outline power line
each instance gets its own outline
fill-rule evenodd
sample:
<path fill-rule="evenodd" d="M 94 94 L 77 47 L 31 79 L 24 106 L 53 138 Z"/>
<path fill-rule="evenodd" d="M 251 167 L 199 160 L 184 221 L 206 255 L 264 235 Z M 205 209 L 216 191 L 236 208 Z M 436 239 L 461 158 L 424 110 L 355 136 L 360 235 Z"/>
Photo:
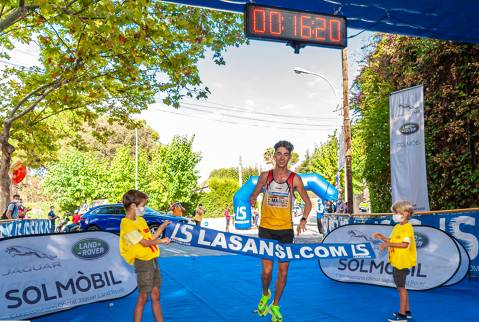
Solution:
<path fill-rule="evenodd" d="M 208 103 L 228 108 L 223 110 L 242 112 L 240 113 L 251 113 L 263 115 L 280 117 L 293 118 L 298 118 L 311 119 L 315 118 L 323 120 L 328 120 L 326 119 L 335 120 L 338 118 L 324 117 L 317 115 L 299 115 L 285 114 L 281 114 L 261 112 L 256 112 L 248 111 L 247 108 L 243 108 L 235 106 L 218 103 L 210 101 L 206 101 Z M 212 105 L 197 104 L 193 103 L 185 102 L 185 104 L 201 107 L 221 109 L 220 107 L 210 106 Z"/>
<path fill-rule="evenodd" d="M 308 126 L 319 127 L 331 126 L 331 124 L 320 124 L 302 123 L 290 122 L 279 120 L 270 119 L 266 119 L 250 117 L 222 113 L 221 115 L 227 117 L 252 121 L 269 122 L 288 125 Z M 183 109 L 191 110 L 194 111 L 198 111 L 198 109 L 186 106 L 184 105 L 186 104 L 182 104 L 179 106 Z M 212 113 L 214 112 L 204 111 L 199 111 L 202 112 L 208 113 Z"/>
<path fill-rule="evenodd" d="M 273 122 L 268 123 L 264 124 L 259 124 L 243 122 L 236 122 L 228 120 L 218 120 L 199 115 L 194 115 L 181 113 L 173 111 L 169 111 L 156 108 L 155 111 L 172 114 L 192 118 L 197 118 L 224 123 L 239 125 L 243 125 L 262 128 L 267 127 L 271 128 L 275 128 L 278 126 L 270 126 L 274 124 L 281 125 L 281 123 Z M 281 126 L 281 129 L 287 130 L 291 130 L 303 132 L 314 132 L 329 131 L 336 128 L 334 127 L 326 127 L 324 126 L 320 129 L 313 129 L 293 127 L 287 127 Z M 266 120 L 263 121 L 266 122 Z"/>

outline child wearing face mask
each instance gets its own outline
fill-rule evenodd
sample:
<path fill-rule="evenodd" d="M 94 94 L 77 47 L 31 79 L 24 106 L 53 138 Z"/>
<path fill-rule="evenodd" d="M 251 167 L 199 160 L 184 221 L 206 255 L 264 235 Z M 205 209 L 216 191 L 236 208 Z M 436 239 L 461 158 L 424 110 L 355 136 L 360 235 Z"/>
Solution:
<path fill-rule="evenodd" d="M 394 203 L 391 208 L 393 215 L 393 219 L 396 223 L 389 238 L 379 233 L 374 233 L 371 237 L 385 241 L 380 246 L 381 251 L 389 247 L 389 255 L 388 260 L 393 268 L 393 278 L 400 297 L 400 307 L 399 312 L 393 313 L 393 317 L 387 320 L 391 322 L 396 321 L 406 322 L 413 317 L 410 308 L 408 292 L 405 287 L 407 274 L 409 273 L 409 269 L 416 265 L 416 246 L 413 227 L 408 221 L 414 211 L 412 204 L 408 201 L 401 200 Z"/>
<path fill-rule="evenodd" d="M 150 294 L 152 309 L 155 321 L 164 321 L 160 303 L 160 297 L 161 277 L 157 260 L 160 254 L 157 244 L 170 244 L 170 238 L 159 238 L 170 221 L 166 221 L 158 228 L 154 234 L 151 233 L 146 221 L 143 217 L 148 199 L 146 194 L 137 190 L 129 190 L 123 197 L 122 201 L 127 215 L 122 219 L 120 227 L 120 253 L 127 263 L 134 266 L 137 277 L 138 291 L 139 293 L 134 312 L 134 321 L 141 321 L 144 308 Z"/>

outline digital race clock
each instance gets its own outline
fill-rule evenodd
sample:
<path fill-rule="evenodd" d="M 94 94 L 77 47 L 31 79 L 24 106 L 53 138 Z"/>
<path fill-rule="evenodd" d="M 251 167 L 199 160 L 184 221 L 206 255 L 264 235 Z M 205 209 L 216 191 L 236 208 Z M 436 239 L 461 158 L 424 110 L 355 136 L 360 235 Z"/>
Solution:
<path fill-rule="evenodd" d="M 307 44 L 314 45 L 343 48 L 347 46 L 346 29 L 346 20 L 344 17 L 281 9 L 282 8 L 269 7 L 253 4 L 247 4 L 245 10 L 245 33 L 248 38 L 263 39 L 275 41 L 287 41 L 295 47 L 303 46 Z"/>

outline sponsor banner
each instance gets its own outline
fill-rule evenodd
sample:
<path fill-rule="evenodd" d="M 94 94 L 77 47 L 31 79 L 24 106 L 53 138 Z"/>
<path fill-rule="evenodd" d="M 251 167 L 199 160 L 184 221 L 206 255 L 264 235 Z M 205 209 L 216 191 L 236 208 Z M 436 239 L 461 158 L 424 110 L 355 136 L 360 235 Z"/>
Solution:
<path fill-rule="evenodd" d="M 35 317 L 90 303 L 123 297 L 136 290 L 136 278 L 132 267 L 126 264 L 119 254 L 117 235 L 105 232 L 83 232 L 71 234 L 56 234 L 4 239 L 0 241 L 0 252 L 2 259 L 0 266 L 0 320 L 21 320 Z"/>
<path fill-rule="evenodd" d="M 44 219 L 26 219 L 24 220 L 20 220 L 0 221 L 0 239 L 9 237 L 26 235 L 41 234 L 51 233 L 51 225 L 50 220 Z"/>
<path fill-rule="evenodd" d="M 464 246 L 455 238 L 451 236 L 451 237 L 455 242 L 459 250 L 461 258 L 461 263 L 459 268 L 456 274 L 447 282 L 442 286 L 451 286 L 459 283 L 469 274 L 470 264 L 470 258 Z"/>
<path fill-rule="evenodd" d="M 374 239 L 370 236 L 376 232 L 389 236 L 393 227 L 388 225 L 380 225 L 354 224 L 340 227 L 327 235 L 324 241 L 330 243 L 347 240 L 354 242 L 368 242 L 372 244 L 376 255 L 376 259 L 342 259 L 326 261 L 319 260 L 321 269 L 325 275 L 336 281 L 368 284 L 391 287 L 395 287 L 392 274 L 393 268 L 388 262 L 388 250 L 380 250 L 381 240 Z M 413 290 L 426 290 L 441 286 L 448 282 L 458 273 L 462 260 L 468 262 L 468 258 L 462 259 L 458 246 L 452 237 L 437 228 L 417 225 L 414 229 L 417 251 L 417 265 L 410 269 L 406 282 L 406 288 Z M 463 279 L 467 271 L 463 271 L 461 275 L 455 280 L 459 281 Z"/>
<path fill-rule="evenodd" d="M 469 211 L 461 211 L 450 213 L 414 214 L 410 222 L 414 225 L 425 225 L 438 228 L 450 234 L 462 244 L 466 250 L 471 260 L 470 271 L 471 276 L 479 276 L 479 210 L 473 210 Z M 391 216 L 357 217 L 351 217 L 328 214 L 323 217 L 323 226 L 326 234 L 339 226 L 358 223 L 377 224 L 393 224 Z"/>
<path fill-rule="evenodd" d="M 394 92 L 390 96 L 390 144 L 391 178 L 392 198 L 393 202 L 400 200 L 407 200 L 411 201 L 416 211 L 429 211 L 429 205 L 427 185 L 424 131 L 423 85 Z"/>
<path fill-rule="evenodd" d="M 361 242 L 353 244 L 341 242 L 330 244 L 281 244 L 273 240 L 259 238 L 232 234 L 185 224 L 176 223 L 168 226 L 165 233 L 172 241 L 186 245 L 257 257 L 274 260 L 286 261 L 302 259 L 316 259 L 320 258 L 324 259 L 341 258 L 374 258 L 374 253 L 370 244 L 365 242 Z"/>

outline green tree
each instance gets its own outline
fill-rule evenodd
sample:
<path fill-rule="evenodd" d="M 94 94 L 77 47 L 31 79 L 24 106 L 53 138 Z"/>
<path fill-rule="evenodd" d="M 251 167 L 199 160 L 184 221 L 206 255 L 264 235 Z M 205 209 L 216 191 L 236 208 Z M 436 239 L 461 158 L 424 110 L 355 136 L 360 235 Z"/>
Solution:
<path fill-rule="evenodd" d="M 169 205 L 175 201 L 179 201 L 185 204 L 189 204 L 189 208 L 191 208 L 191 201 L 197 198 L 195 192 L 199 176 L 196 167 L 201 159 L 200 153 L 194 152 L 192 148 L 194 137 L 189 138 L 184 136 L 175 136 L 168 145 L 158 147 L 153 156 L 151 169 L 150 173 L 151 181 L 147 189 L 152 200 L 151 204 L 160 209 L 168 209 Z"/>
<path fill-rule="evenodd" d="M 124 193 L 131 189 L 135 189 L 135 153 L 133 148 L 129 146 L 125 146 L 120 148 L 119 148 L 111 161 L 107 174 L 105 188 L 105 195 L 109 200 L 111 202 L 120 202 Z M 138 166 L 138 189 L 147 193 L 149 192 L 150 172 L 153 170 L 149 168 L 146 151 L 139 149 Z"/>
<path fill-rule="evenodd" d="M 210 172 L 209 179 L 212 178 L 226 178 L 236 180 L 238 183 L 239 174 L 239 172 L 238 168 L 232 167 L 230 168 L 221 168 L 213 170 Z M 242 168 L 242 181 L 243 185 L 251 176 L 256 176 L 258 175 L 258 171 L 256 168 L 252 167 L 246 167 Z"/>
<path fill-rule="evenodd" d="M 315 148 L 309 159 L 307 159 L 298 167 L 297 171 L 305 173 L 310 172 L 316 172 L 322 176 L 328 181 L 334 185 L 338 167 L 337 148 L 337 140 L 335 135 L 330 135 L 327 141 L 319 146 Z"/>
<path fill-rule="evenodd" d="M 48 165 L 46 171 L 46 176 L 43 185 L 50 198 L 64 210 L 71 210 L 85 203 L 91 203 L 93 200 L 104 196 L 105 169 L 102 164 L 95 159 L 92 154 L 84 153 L 78 153 L 77 151 L 71 150 L 63 155 L 59 161 Z"/>
<path fill-rule="evenodd" d="M 112 119 L 128 123 L 130 114 L 139 113 L 156 100 L 155 95 L 162 92 L 164 103 L 178 107 L 180 99 L 185 96 L 205 98 L 210 90 L 202 84 L 197 67 L 198 60 L 204 58 L 206 52 L 211 51 L 213 59 L 217 64 L 225 64 L 220 52 L 230 45 L 237 46 L 244 42 L 240 16 L 229 13 L 223 13 L 186 6 L 168 4 L 161 1 L 124 1 L 104 0 L 68 1 L 52 0 L 12 1 L 3 2 L 0 9 L 0 58 L 9 59 L 9 50 L 14 49 L 17 43 L 37 43 L 39 47 L 39 66 L 28 68 L 9 67 L 3 69 L 3 76 L 0 82 L 0 120 L 2 127 L 0 138 L 0 200 L 3 205 L 9 200 L 10 179 L 8 174 L 13 154 L 16 148 L 11 141 L 26 142 L 25 132 L 12 130 L 23 127 L 32 132 L 41 133 L 37 127 L 60 113 L 69 113 L 75 121 L 71 125 L 75 131 L 81 131 L 84 121 L 92 124 L 99 115 L 107 115 Z M 56 133 L 46 132 L 40 135 L 50 144 L 48 151 L 55 152 Z M 24 153 L 29 154 L 31 150 L 25 149 Z M 42 157 L 41 153 L 36 152 L 38 157 Z"/>
<path fill-rule="evenodd" d="M 350 104 L 360 118 L 358 122 L 358 134 L 362 139 L 366 156 L 363 174 L 369 188 L 373 212 L 383 212 L 388 210 L 391 202 L 389 130 L 389 94 L 394 91 L 420 84 L 424 85 L 426 159 L 430 205 L 432 209 L 445 209 L 475 207 L 479 205 L 479 174 L 477 158 L 479 154 L 479 111 L 477 107 L 479 103 L 479 78 L 476 73 L 479 66 L 479 46 L 475 45 L 401 36 L 383 35 L 376 38 L 375 46 L 365 60 L 367 63 L 355 81 L 355 97 Z"/>
<path fill-rule="evenodd" d="M 206 217 L 221 217 L 223 216 L 226 205 L 229 205 L 231 210 L 233 203 L 233 195 L 239 189 L 238 180 L 226 177 L 210 177 L 207 182 L 208 183 L 209 191 L 201 196 L 200 201 L 205 207 L 207 210 Z"/>

